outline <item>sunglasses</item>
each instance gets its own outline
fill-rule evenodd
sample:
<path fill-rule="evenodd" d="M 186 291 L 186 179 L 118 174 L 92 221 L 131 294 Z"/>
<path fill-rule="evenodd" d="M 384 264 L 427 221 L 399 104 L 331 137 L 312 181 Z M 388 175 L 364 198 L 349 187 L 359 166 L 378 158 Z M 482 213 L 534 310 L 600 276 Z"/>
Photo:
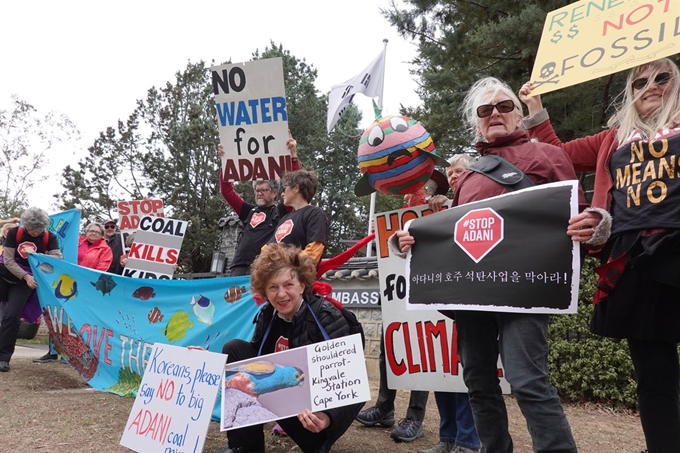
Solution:
<path fill-rule="evenodd" d="M 114 225 L 105 225 L 104 228 L 107 229 L 114 229 L 117 227 Z"/>
<path fill-rule="evenodd" d="M 669 82 L 672 77 L 671 72 L 661 72 L 663 73 L 658 73 L 654 79 L 654 83 L 658 85 L 664 85 Z M 643 77 L 637 79 L 632 82 L 632 88 L 635 90 L 640 90 L 644 88 L 648 84 L 649 80 L 647 77 Z"/>
<path fill-rule="evenodd" d="M 495 104 L 487 104 L 481 105 L 477 107 L 477 116 L 480 118 L 485 118 L 492 115 L 494 108 L 501 114 L 505 113 L 509 113 L 515 109 L 515 103 L 511 100 L 505 100 Z"/>

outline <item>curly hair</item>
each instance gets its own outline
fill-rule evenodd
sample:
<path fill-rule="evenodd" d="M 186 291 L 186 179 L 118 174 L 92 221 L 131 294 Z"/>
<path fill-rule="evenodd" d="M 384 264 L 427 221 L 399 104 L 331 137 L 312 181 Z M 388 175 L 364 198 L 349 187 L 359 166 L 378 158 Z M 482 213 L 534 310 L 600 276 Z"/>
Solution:
<path fill-rule="evenodd" d="M 316 265 L 313 259 L 307 255 L 303 253 L 301 249 L 283 244 L 268 244 L 262 251 L 251 266 L 251 292 L 266 297 L 266 291 L 269 280 L 282 271 L 288 270 L 297 277 L 300 282 L 305 288 L 305 292 L 311 292 L 314 283 L 316 279 Z"/>
<path fill-rule="evenodd" d="M 317 176 L 314 172 L 306 170 L 299 170 L 285 173 L 281 180 L 282 187 L 291 187 L 297 185 L 301 196 L 305 199 L 307 203 L 311 202 L 319 186 L 319 181 Z"/>
<path fill-rule="evenodd" d="M 21 215 L 21 223 L 24 228 L 31 230 L 46 229 L 51 222 L 50 218 L 47 213 L 43 210 L 37 207 L 28 207 Z"/>

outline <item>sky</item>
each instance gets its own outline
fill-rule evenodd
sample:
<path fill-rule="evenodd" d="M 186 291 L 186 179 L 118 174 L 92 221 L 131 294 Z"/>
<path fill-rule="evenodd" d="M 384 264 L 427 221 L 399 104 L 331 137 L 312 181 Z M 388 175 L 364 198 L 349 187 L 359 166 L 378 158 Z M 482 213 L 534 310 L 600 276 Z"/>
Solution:
<path fill-rule="evenodd" d="M 400 105 L 415 106 L 420 104 L 410 62 L 416 55 L 416 45 L 400 37 L 380 13 L 380 8 L 389 8 L 389 0 L 345 0 L 334 7 L 318 0 L 264 0 L 234 1 L 194 0 L 190 2 L 173 2 L 150 0 L 99 2 L 75 0 L 51 1 L 37 0 L 4 2 L 0 6 L 0 110 L 9 108 L 12 93 L 32 104 L 42 114 L 52 111 L 67 115 L 81 131 L 81 139 L 53 151 L 48 164 L 50 179 L 29 196 L 28 204 L 52 211 L 52 194 L 59 191 L 58 177 L 66 164 L 75 165 L 100 133 L 120 119 L 125 120 L 134 109 L 136 100 L 145 98 L 147 90 L 174 80 L 174 74 L 185 69 L 188 62 L 248 62 L 255 50 L 263 51 L 272 41 L 318 69 L 317 87 L 320 93 L 327 93 L 331 87 L 354 77 L 380 53 L 387 38 L 387 43 L 383 114 L 397 114 Z M 371 101 L 357 94 L 357 104 L 364 116 L 364 125 L 368 125 L 373 117 Z"/>

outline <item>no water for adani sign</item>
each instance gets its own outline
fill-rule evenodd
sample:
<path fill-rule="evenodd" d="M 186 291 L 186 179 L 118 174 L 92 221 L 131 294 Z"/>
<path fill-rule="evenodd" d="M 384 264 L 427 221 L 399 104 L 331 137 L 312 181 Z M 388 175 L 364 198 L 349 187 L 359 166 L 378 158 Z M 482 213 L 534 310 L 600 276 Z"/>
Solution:
<path fill-rule="evenodd" d="M 282 58 L 273 58 L 252 61 L 246 63 L 228 64 L 212 67 L 212 82 L 218 119 L 218 127 L 221 143 L 224 149 L 222 165 L 224 179 L 228 181 L 277 180 L 286 172 L 292 170 L 292 161 L 286 146 L 288 135 L 288 128 Z"/>
<path fill-rule="evenodd" d="M 533 83 L 532 94 L 542 94 L 624 70 L 664 57 L 676 54 L 680 51 L 680 0 L 582 0 L 551 12 L 547 15 L 531 79 Z"/>
<path fill-rule="evenodd" d="M 166 279 L 171 279 L 174 272 L 174 266 L 177 262 L 188 222 L 164 217 L 147 216 L 141 218 L 135 237 L 128 256 L 128 261 L 123 272 L 123 276 L 139 278 Z"/>
<path fill-rule="evenodd" d="M 161 453 L 201 452 L 219 388 L 226 359 L 226 355 L 156 343 L 149 358 L 138 393 L 129 416 L 120 444 L 137 452 L 152 453 L 157 452 Z"/>

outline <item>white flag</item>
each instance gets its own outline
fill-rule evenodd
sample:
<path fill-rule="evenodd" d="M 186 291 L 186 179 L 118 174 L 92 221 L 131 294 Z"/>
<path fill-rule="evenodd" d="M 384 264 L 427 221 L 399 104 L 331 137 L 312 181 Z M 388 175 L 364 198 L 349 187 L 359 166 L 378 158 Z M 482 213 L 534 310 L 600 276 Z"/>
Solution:
<path fill-rule="evenodd" d="M 355 93 L 362 93 L 368 97 L 376 97 L 381 95 L 382 88 L 384 77 L 384 65 L 385 51 L 384 48 L 377 58 L 372 62 L 361 72 L 356 76 L 344 83 L 333 86 L 329 95 L 327 121 L 327 129 L 329 133 L 340 118 L 344 110 L 352 100 Z"/>

